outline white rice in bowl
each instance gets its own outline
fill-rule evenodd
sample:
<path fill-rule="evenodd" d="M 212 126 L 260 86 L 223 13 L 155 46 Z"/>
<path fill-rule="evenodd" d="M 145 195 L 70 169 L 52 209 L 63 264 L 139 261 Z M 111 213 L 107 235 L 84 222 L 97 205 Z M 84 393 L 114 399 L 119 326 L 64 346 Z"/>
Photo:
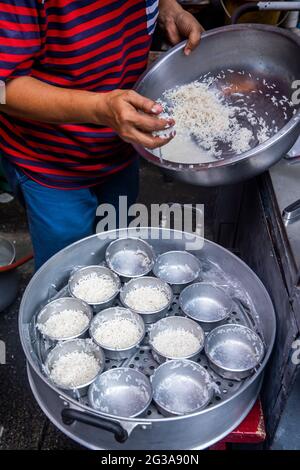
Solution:
<path fill-rule="evenodd" d="M 152 344 L 156 351 L 162 355 L 166 357 L 175 358 L 182 358 L 191 356 L 194 354 L 196 354 L 200 347 L 200 341 L 194 334 L 189 331 L 185 330 L 182 328 L 173 329 L 171 328 L 162 331 L 157 334 L 153 339 Z"/>
<path fill-rule="evenodd" d="M 117 290 L 117 285 L 114 279 L 108 275 L 100 275 L 96 273 L 91 273 L 81 277 L 75 284 L 73 288 L 73 295 L 82 300 L 90 304 L 95 304 L 99 303 L 104 302 L 114 296 Z"/>
<path fill-rule="evenodd" d="M 104 347 L 117 350 L 121 349 L 125 349 L 129 348 L 137 343 L 141 337 L 142 332 L 138 324 L 126 318 L 113 318 L 115 319 L 108 320 L 100 324 L 94 331 L 93 336 L 97 343 Z"/>
<path fill-rule="evenodd" d="M 162 309 L 168 305 L 169 299 L 166 291 L 158 287 L 148 286 L 140 286 L 142 287 L 137 287 L 129 291 L 125 297 L 125 301 L 128 307 L 138 312 L 153 312 L 158 311 Z"/>
<path fill-rule="evenodd" d="M 45 323 L 38 323 L 37 327 L 41 333 L 51 338 L 58 339 L 68 338 L 73 337 L 79 334 L 86 329 L 89 323 L 89 319 L 86 314 L 78 310 L 68 309 L 64 309 L 50 316 Z"/>

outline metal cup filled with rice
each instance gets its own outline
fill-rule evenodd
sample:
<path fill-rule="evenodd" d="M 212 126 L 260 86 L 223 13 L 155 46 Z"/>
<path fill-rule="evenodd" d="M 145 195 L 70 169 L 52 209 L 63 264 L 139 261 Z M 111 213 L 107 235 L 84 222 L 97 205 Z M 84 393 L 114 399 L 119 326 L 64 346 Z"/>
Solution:
<path fill-rule="evenodd" d="M 103 352 L 100 347 L 95 344 L 91 339 L 77 339 L 58 343 L 49 353 L 46 359 L 45 366 L 45 371 L 52 383 L 76 396 L 81 396 L 87 394 L 87 388 L 104 369 L 105 358 Z"/>
<path fill-rule="evenodd" d="M 93 339 L 104 351 L 107 358 L 114 359 L 124 359 L 130 357 L 136 352 L 144 337 L 145 333 L 145 325 L 141 316 L 125 308 L 117 307 L 112 307 L 98 313 L 93 319 L 90 326 L 90 335 Z"/>
<path fill-rule="evenodd" d="M 103 266 L 94 265 L 81 268 L 74 272 L 71 276 L 69 280 L 68 286 L 70 294 L 74 297 L 82 300 L 88 303 L 92 307 L 94 312 L 97 312 L 111 306 L 116 296 L 118 295 L 121 285 L 118 275 L 111 271 L 110 269 Z"/>

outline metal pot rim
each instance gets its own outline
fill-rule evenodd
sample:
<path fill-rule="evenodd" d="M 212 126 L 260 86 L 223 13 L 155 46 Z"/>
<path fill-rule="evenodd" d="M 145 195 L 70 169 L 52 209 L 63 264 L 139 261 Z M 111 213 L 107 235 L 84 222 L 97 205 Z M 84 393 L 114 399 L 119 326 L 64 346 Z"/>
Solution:
<path fill-rule="evenodd" d="M 225 160 L 221 160 L 205 163 L 192 164 L 171 162 L 161 163 L 160 159 L 143 147 L 137 144 L 133 144 L 134 148 L 146 158 L 156 165 L 163 168 L 174 171 L 178 171 L 182 173 L 202 171 L 211 171 L 215 168 L 225 167 L 230 166 L 251 158 L 273 146 L 274 143 L 280 140 L 285 135 L 291 132 L 300 122 L 300 107 L 289 121 L 273 136 L 266 141 L 252 149 L 239 155 L 229 158 Z M 300 50 L 300 39 L 297 35 L 278 27 L 268 25 L 245 23 L 244 24 L 230 25 L 217 28 L 203 32 L 201 36 L 202 41 L 209 37 L 220 34 L 228 33 L 232 31 L 243 31 L 250 30 L 263 31 L 283 36 L 289 39 L 298 45 Z M 165 53 L 150 66 L 142 75 L 136 83 L 134 90 L 138 90 L 140 85 L 146 77 L 159 68 L 161 62 L 167 59 L 178 51 L 183 49 L 187 41 L 183 41 Z"/>
<path fill-rule="evenodd" d="M 246 381 L 242 385 L 234 396 L 224 400 L 210 407 L 188 415 L 164 418 L 146 418 L 149 423 L 152 421 L 158 422 L 167 420 L 171 422 L 188 418 L 209 412 L 218 408 L 242 394 L 258 377 L 262 375 L 265 366 L 270 356 L 274 345 L 276 333 L 276 320 L 274 308 L 268 293 L 262 282 L 246 263 L 236 256 L 235 254 L 231 253 L 231 256 L 239 262 L 246 271 L 250 272 L 256 278 L 256 282 L 265 293 L 270 303 L 270 312 L 272 312 L 274 323 L 274 328 L 271 336 L 270 343 L 263 360 L 257 372 Z M 65 401 L 76 408 L 80 408 L 91 413 L 91 408 L 86 405 L 80 403 L 65 393 L 60 389 L 52 384 L 42 373 L 38 365 L 31 356 L 30 351 L 23 335 L 22 312 L 24 308 L 25 296 L 23 296 L 20 306 L 20 313 L 18 321 L 20 336 L 20 340 L 28 363 L 41 380 L 48 386 Z M 36 272 L 28 284 L 27 289 L 34 283 L 40 272 L 47 270 L 48 263 L 55 258 L 60 256 L 60 253 L 57 253 L 40 268 L 39 272 Z M 135 424 L 140 423 L 140 419 L 136 418 L 123 418 L 119 421 Z M 108 231 L 105 235 L 113 234 L 116 236 L 124 231 L 128 234 L 128 228 Z M 172 229 L 164 229 L 178 236 L 191 235 L 186 232 Z M 205 239 L 205 243 L 218 247 L 219 250 L 228 253 L 226 249 L 212 241 Z M 140 230 L 149 233 L 152 227 L 141 227 Z M 84 241 L 95 237 L 99 237 L 99 233 L 85 238 Z M 69 246 L 74 246 L 81 243 L 81 239 Z M 102 416 L 102 413 L 93 410 L 97 415 Z M 118 420 L 115 416 L 110 416 L 112 420 Z M 195 235 L 195 238 L 204 239 L 198 235 Z"/>

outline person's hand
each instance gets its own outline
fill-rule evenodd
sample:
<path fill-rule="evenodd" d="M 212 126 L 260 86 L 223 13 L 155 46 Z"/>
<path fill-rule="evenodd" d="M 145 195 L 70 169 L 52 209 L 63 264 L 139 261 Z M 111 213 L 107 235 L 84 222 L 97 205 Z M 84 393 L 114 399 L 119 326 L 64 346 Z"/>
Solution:
<path fill-rule="evenodd" d="M 188 55 L 200 44 L 201 34 L 204 30 L 200 24 L 192 14 L 184 10 L 181 5 L 178 4 L 176 0 L 160 0 L 159 15 L 159 23 L 171 44 L 174 45 L 178 44 L 182 40 L 187 38 L 187 43 L 184 49 L 185 54 Z"/>
<path fill-rule="evenodd" d="M 175 124 L 173 119 L 162 119 L 157 116 L 163 111 L 162 106 L 151 100 L 131 90 L 116 90 L 101 95 L 96 113 L 99 117 L 99 121 L 115 130 L 122 139 L 127 142 L 139 144 L 147 148 L 152 149 L 163 146 L 171 140 L 173 135 L 166 138 L 152 135 L 153 131 L 162 131 L 171 127 Z"/>

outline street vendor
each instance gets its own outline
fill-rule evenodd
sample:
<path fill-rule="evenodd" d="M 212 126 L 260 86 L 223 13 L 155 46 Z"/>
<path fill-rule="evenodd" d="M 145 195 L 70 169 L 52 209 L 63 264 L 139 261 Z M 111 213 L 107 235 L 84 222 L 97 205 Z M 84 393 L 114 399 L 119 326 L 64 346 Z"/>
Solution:
<path fill-rule="evenodd" d="M 184 51 L 188 56 L 199 43 L 202 28 L 195 18 L 174 0 L 0 0 L 0 78 L 6 85 L 6 102 L 0 106 L 0 148 L 3 168 L 12 189 L 22 200 L 26 208 L 34 251 L 36 268 L 40 267 L 49 257 L 69 244 L 94 232 L 97 205 L 108 202 L 117 208 L 119 196 L 127 196 L 129 205 L 135 202 L 138 191 L 138 165 L 137 156 L 131 144 L 136 143 L 149 148 L 156 148 L 167 143 L 168 139 L 152 135 L 153 131 L 162 130 L 175 124 L 172 120 L 157 118 L 163 109 L 157 104 L 131 90 L 135 83 L 146 67 L 151 40 L 157 19 L 172 45 L 187 38 Z"/>

